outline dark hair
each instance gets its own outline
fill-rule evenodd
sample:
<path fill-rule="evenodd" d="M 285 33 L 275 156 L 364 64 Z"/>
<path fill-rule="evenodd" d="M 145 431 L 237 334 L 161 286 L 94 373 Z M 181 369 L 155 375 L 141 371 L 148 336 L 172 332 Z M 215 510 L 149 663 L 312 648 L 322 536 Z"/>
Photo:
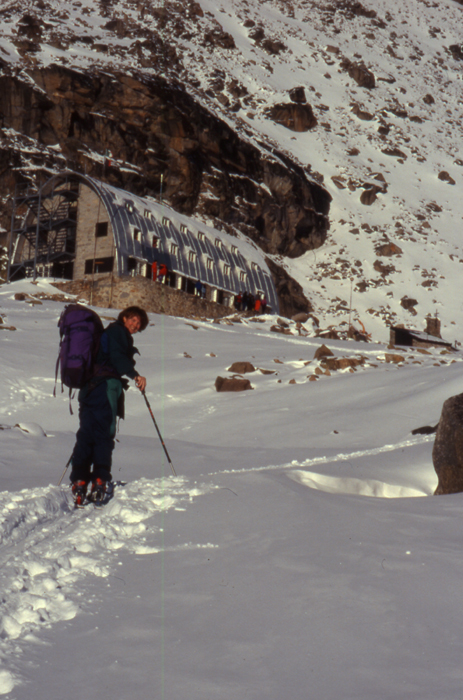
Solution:
<path fill-rule="evenodd" d="M 140 320 L 140 332 L 146 329 L 148 325 L 149 321 L 147 314 L 144 309 L 137 306 L 131 306 L 121 311 L 118 317 L 118 321 L 123 323 L 125 319 L 129 319 L 133 317 L 138 317 Z"/>

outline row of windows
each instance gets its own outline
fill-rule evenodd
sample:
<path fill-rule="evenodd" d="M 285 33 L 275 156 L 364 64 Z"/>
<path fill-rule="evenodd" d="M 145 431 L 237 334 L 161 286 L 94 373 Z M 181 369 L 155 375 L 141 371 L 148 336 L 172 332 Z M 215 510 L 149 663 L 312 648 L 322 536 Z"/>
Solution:
<path fill-rule="evenodd" d="M 215 246 L 223 250 L 226 250 L 226 246 L 220 238 L 215 238 Z M 125 204 L 126 209 L 132 214 L 134 211 L 134 204 L 126 199 Z M 153 214 L 150 210 L 146 209 L 144 211 L 144 217 L 150 220 L 153 220 Z M 171 220 L 164 216 L 162 219 L 162 225 L 169 227 L 171 224 Z M 187 234 L 189 233 L 189 229 L 185 224 L 181 224 L 180 229 L 182 233 Z M 206 235 L 200 231 L 198 233 L 198 239 L 203 242 L 206 240 Z M 238 247 L 235 245 L 231 245 L 231 252 L 236 255 L 238 252 Z M 137 236 L 141 235 L 139 229 L 134 229 L 134 234 L 135 240 L 140 240 Z"/>
<path fill-rule="evenodd" d="M 98 222 L 95 226 L 95 234 L 96 238 L 108 236 L 108 222 Z M 170 249 L 170 254 L 177 256 L 179 252 L 179 245 L 171 242 Z M 188 261 L 194 263 L 197 259 L 197 255 L 195 251 L 189 249 L 188 254 Z M 135 241 L 141 241 L 141 230 L 134 228 L 133 233 Z M 157 249 L 159 241 L 158 237 L 152 236 L 152 247 Z M 230 265 L 224 262 L 223 270 L 226 275 L 230 275 Z M 207 269 L 213 269 L 214 262 L 211 258 L 207 258 Z M 225 247 L 218 237 L 215 241 L 215 245 L 223 250 Z M 253 270 L 260 271 L 259 265 L 255 262 L 251 262 L 251 266 Z M 238 246 L 232 245 L 231 250 L 232 254 L 238 254 Z M 246 273 L 240 270 L 240 280 L 245 281 L 246 277 Z M 198 232 L 199 240 L 205 240 L 205 233 Z M 186 226 L 182 224 L 181 228 L 184 233 L 188 231 Z M 145 209 L 145 214 L 152 216 L 151 212 Z"/>

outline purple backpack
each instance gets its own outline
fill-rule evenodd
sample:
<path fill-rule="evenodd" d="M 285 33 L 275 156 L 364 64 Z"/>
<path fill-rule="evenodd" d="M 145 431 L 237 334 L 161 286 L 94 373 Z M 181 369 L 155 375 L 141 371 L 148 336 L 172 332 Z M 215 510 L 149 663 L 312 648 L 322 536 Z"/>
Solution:
<path fill-rule="evenodd" d="M 79 304 L 70 304 L 63 310 L 58 323 L 60 334 L 60 348 L 56 365 L 55 382 L 57 378 L 59 366 L 61 365 L 61 383 L 72 389 L 81 389 L 93 375 L 95 362 L 104 328 L 101 320 L 97 313 L 90 309 Z"/>

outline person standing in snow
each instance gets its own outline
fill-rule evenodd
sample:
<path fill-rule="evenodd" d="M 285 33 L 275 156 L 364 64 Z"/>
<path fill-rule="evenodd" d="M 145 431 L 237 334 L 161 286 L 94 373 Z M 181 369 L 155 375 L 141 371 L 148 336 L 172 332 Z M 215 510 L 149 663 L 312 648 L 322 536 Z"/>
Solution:
<path fill-rule="evenodd" d="M 132 335 L 143 330 L 148 326 L 148 317 L 144 310 L 136 306 L 131 306 L 120 312 L 117 320 L 109 325 L 102 335 L 93 378 L 79 391 L 79 416 L 80 424 L 72 457 L 72 469 L 70 477 L 72 484 L 72 491 L 77 504 L 82 503 L 85 499 L 90 482 L 92 483 L 90 497 L 96 500 L 102 500 L 111 479 L 111 468 L 117 417 L 124 418 L 124 390 L 128 388 L 128 380 L 123 378 L 123 374 L 134 381 L 139 390 L 144 392 L 146 385 L 146 378 L 139 375 L 135 368 L 134 356 L 138 351 L 134 346 Z"/>

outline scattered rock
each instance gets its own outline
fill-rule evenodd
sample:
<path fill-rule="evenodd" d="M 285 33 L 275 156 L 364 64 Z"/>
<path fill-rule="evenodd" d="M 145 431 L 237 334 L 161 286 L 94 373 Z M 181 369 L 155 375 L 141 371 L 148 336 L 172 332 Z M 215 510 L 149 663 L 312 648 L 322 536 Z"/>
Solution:
<path fill-rule="evenodd" d="M 260 368 L 259 371 L 264 375 L 272 375 L 276 373 L 274 370 L 269 370 Z"/>
<path fill-rule="evenodd" d="M 283 51 L 287 50 L 287 46 L 282 42 L 276 39 L 267 38 L 262 41 L 261 45 L 264 50 L 271 55 L 278 55 Z"/>
<path fill-rule="evenodd" d="M 327 357 L 322 361 L 321 366 L 326 370 L 335 371 L 350 368 L 354 368 L 364 364 L 365 358 L 361 357 L 357 358 L 335 358 Z"/>
<path fill-rule="evenodd" d="M 347 72 L 351 78 L 353 78 L 358 85 L 367 89 L 373 89 L 376 85 L 374 74 L 362 63 L 351 62 L 349 59 L 345 58 L 341 63 L 341 68 Z"/>
<path fill-rule="evenodd" d="M 431 434 L 436 432 L 439 424 L 437 424 L 433 427 L 434 426 L 425 426 L 412 430 L 411 433 L 412 435 L 421 434 Z"/>
<path fill-rule="evenodd" d="M 305 104 L 307 100 L 306 98 L 305 91 L 304 87 L 295 87 L 289 91 L 289 95 L 291 100 L 296 103 L 301 104 Z"/>
<path fill-rule="evenodd" d="M 329 339 L 334 340 L 338 340 L 339 336 L 337 332 L 333 329 L 327 329 L 329 330 L 321 331 L 317 332 L 317 336 L 321 338 Z"/>
<path fill-rule="evenodd" d="M 385 353 L 385 361 L 388 363 L 395 363 L 397 364 L 405 361 L 405 357 L 401 355 L 392 353 Z"/>
<path fill-rule="evenodd" d="M 315 350 L 314 359 L 318 359 L 330 356 L 334 356 L 334 353 L 324 344 Z"/>
<path fill-rule="evenodd" d="M 455 180 L 451 177 L 447 171 L 441 171 L 438 175 L 439 180 L 446 182 L 449 184 L 454 185 L 456 184 Z"/>
<path fill-rule="evenodd" d="M 416 315 L 417 313 L 416 309 L 414 308 L 417 304 L 418 306 L 418 301 L 415 299 L 409 298 L 405 296 L 401 299 L 400 303 L 403 308 L 409 311 L 412 315 Z"/>
<path fill-rule="evenodd" d="M 284 334 L 289 335 L 293 335 L 293 334 L 289 328 L 284 328 L 279 325 L 274 325 L 270 327 L 270 331 L 272 332 Z"/>
<path fill-rule="evenodd" d="M 463 45 L 461 44 L 457 44 L 449 46 L 449 50 L 455 60 L 463 60 Z"/>
<path fill-rule="evenodd" d="M 227 371 L 234 373 L 241 374 L 255 372 L 256 368 L 250 362 L 246 361 L 242 361 L 240 362 L 234 362 L 230 368 L 229 367 Z"/>
<path fill-rule="evenodd" d="M 248 379 L 243 379 L 235 377 L 231 378 L 225 378 L 218 376 L 215 382 L 215 387 L 217 392 L 238 392 L 247 390 L 251 390 L 253 387 Z"/>
<path fill-rule="evenodd" d="M 370 121 L 374 119 L 374 114 L 362 109 L 358 104 L 354 104 L 351 110 L 353 114 L 359 118 L 359 119 L 367 121 Z"/>
<path fill-rule="evenodd" d="M 307 322 L 310 317 L 310 314 L 301 312 L 293 316 L 292 316 L 291 320 L 297 323 L 303 323 Z"/>
<path fill-rule="evenodd" d="M 376 246 L 375 250 L 376 254 L 380 256 L 390 257 L 394 255 L 401 255 L 403 252 L 401 248 L 395 244 L 391 242 Z"/>
<path fill-rule="evenodd" d="M 360 197 L 360 202 L 365 205 L 370 206 L 375 202 L 377 198 L 377 193 L 382 189 L 374 187 L 369 188 L 364 190 Z"/>
<path fill-rule="evenodd" d="M 386 155 L 406 160 L 407 156 L 404 152 L 397 148 L 386 148 L 381 150 L 381 152 Z"/>
<path fill-rule="evenodd" d="M 384 276 L 385 276 L 393 272 L 395 272 L 395 267 L 392 265 L 387 265 L 383 264 L 380 260 L 375 260 L 373 266 L 375 270 Z"/>
<path fill-rule="evenodd" d="M 436 434 L 432 455 L 434 467 L 438 478 L 438 485 L 435 491 L 436 495 L 455 493 L 463 491 L 463 394 L 450 397 L 444 403 Z"/>
<path fill-rule="evenodd" d="M 292 102 L 287 104 L 277 104 L 270 108 L 266 113 L 273 121 L 284 126 L 289 129 L 296 132 L 305 132 L 317 126 L 317 120 L 313 112 L 312 107 L 308 104 L 301 104 Z"/>
<path fill-rule="evenodd" d="M 212 30 L 206 33 L 204 37 L 204 42 L 206 46 L 208 44 L 214 47 L 218 47 L 226 49 L 236 49 L 235 41 L 232 35 L 224 31 L 223 32 L 222 28 L 216 30 Z"/>

